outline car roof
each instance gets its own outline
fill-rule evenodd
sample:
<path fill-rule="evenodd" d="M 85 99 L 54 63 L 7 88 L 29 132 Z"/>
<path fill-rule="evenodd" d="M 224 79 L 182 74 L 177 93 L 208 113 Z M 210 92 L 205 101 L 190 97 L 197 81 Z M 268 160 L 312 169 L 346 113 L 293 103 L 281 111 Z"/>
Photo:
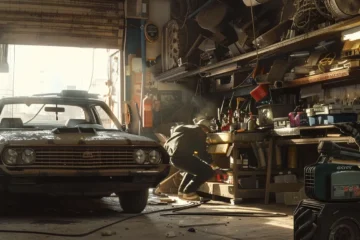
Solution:
<path fill-rule="evenodd" d="M 46 96 L 42 97 L 36 96 L 33 96 L 29 97 L 9 97 L 1 99 L 0 100 L 0 104 L 9 104 L 32 103 L 46 103 L 53 104 L 51 103 L 58 104 L 62 103 L 65 104 L 71 104 L 88 105 L 97 104 L 101 105 L 104 104 L 104 101 L 96 99 L 86 98 L 63 97 L 55 97 L 51 96 L 51 97 Z"/>
<path fill-rule="evenodd" d="M 105 104 L 104 101 L 94 98 L 98 96 L 96 95 L 87 93 L 89 92 L 74 90 L 64 90 L 63 92 L 57 93 L 40 94 L 31 96 L 26 96 L 8 97 L 0 99 L 0 104 L 13 104 L 26 103 L 30 103 L 37 104 L 35 103 L 64 104 L 87 105 L 92 105 L 94 104 L 101 105 Z"/>

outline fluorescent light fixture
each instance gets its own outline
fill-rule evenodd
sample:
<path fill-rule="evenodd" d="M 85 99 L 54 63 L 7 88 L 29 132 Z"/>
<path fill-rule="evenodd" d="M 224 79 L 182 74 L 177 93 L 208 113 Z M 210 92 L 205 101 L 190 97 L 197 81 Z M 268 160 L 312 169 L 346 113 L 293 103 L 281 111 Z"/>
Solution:
<path fill-rule="evenodd" d="M 351 29 L 343 32 L 342 35 L 342 40 L 345 41 L 349 40 L 350 41 L 360 40 L 360 27 L 356 27 L 356 28 Z"/>

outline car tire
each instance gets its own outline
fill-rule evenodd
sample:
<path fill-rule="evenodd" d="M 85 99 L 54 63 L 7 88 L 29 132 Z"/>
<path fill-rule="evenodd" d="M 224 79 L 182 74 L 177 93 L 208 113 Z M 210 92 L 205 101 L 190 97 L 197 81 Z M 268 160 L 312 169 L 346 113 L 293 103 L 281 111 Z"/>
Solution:
<path fill-rule="evenodd" d="M 309 239 L 316 239 L 316 231 L 318 227 L 317 224 L 317 217 L 311 209 L 301 207 L 295 212 L 294 217 L 294 240 Z"/>
<path fill-rule="evenodd" d="M 145 208 L 147 204 L 149 194 L 149 190 L 147 189 L 143 189 L 143 190 L 127 192 L 123 192 L 119 194 L 119 199 L 120 205 L 124 212 L 127 213 L 141 213 Z"/>
<path fill-rule="evenodd" d="M 349 219 L 345 219 L 337 222 L 333 224 L 330 230 L 329 239 L 330 240 L 342 239 L 343 240 L 356 240 L 360 238 L 360 230 L 357 224 L 353 221 Z"/>

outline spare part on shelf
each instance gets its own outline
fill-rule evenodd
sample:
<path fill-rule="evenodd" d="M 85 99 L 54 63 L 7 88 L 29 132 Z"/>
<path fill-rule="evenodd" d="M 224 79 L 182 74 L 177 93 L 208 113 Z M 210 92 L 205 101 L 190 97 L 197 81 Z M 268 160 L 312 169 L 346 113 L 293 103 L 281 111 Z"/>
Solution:
<path fill-rule="evenodd" d="M 163 33 L 162 36 L 163 37 L 162 42 L 162 61 L 163 71 L 166 71 L 171 69 L 178 66 L 177 65 L 177 64 L 179 56 L 179 27 L 180 29 L 178 22 L 175 20 L 170 20 L 164 27 Z"/>
<path fill-rule="evenodd" d="M 236 26 L 233 26 L 234 29 L 237 36 L 237 41 L 234 43 L 228 46 L 230 53 L 231 56 L 237 56 L 251 50 L 251 47 L 246 44 L 249 37 L 248 35 L 243 29 Z"/>
<path fill-rule="evenodd" d="M 360 40 L 360 27 L 354 27 L 356 28 L 352 28 L 343 32 L 342 33 L 342 40 L 345 41 L 355 41 Z"/>
<path fill-rule="evenodd" d="M 344 58 L 358 58 L 360 55 L 360 40 L 355 40 L 357 41 L 346 41 L 342 50 L 341 57 Z"/>
<path fill-rule="evenodd" d="M 332 20 L 333 18 L 331 14 L 327 8 L 325 2 L 328 0 L 314 0 L 314 5 L 317 11 L 325 18 L 329 20 Z"/>
<path fill-rule="evenodd" d="M 196 17 L 196 21 L 197 21 L 201 28 L 208 30 L 214 33 L 221 32 L 221 25 L 226 17 L 226 16 L 228 12 L 228 8 L 225 4 L 221 3 L 215 3 L 200 11 Z"/>
<path fill-rule="evenodd" d="M 203 40 L 201 44 L 200 44 L 198 48 L 204 52 L 213 51 L 216 49 L 216 46 L 214 41 L 210 39 L 207 39 L 207 38 Z"/>
<path fill-rule="evenodd" d="M 205 62 L 205 65 L 214 64 L 217 62 L 217 59 L 214 51 L 207 51 L 203 53 L 200 56 L 202 62 Z"/>
<path fill-rule="evenodd" d="M 189 7 L 188 4 L 189 1 L 179 0 L 171 0 L 170 3 L 170 9 L 171 19 L 174 19 L 180 21 L 185 21 L 185 18 L 189 9 L 187 8 Z"/>
<path fill-rule="evenodd" d="M 279 24 L 267 32 L 257 38 L 256 41 L 253 42 L 254 46 L 256 43 L 257 47 L 262 48 L 266 47 L 278 42 L 283 38 L 285 37 L 287 30 L 291 27 L 292 21 L 291 23 L 290 19 Z"/>
<path fill-rule="evenodd" d="M 269 72 L 267 76 L 267 80 L 265 80 L 271 84 L 273 84 L 277 81 L 282 81 L 286 72 L 290 66 L 289 61 L 284 59 L 278 58 L 273 63 Z"/>
<path fill-rule="evenodd" d="M 178 66 L 178 60 L 184 53 L 186 48 L 187 32 L 186 28 L 181 29 L 177 21 L 175 20 L 170 20 L 164 27 L 162 37 L 162 68 L 164 72 Z"/>
<path fill-rule="evenodd" d="M 249 7 L 254 6 L 256 6 L 267 2 L 271 0 L 243 0 L 244 4 Z"/>
<path fill-rule="evenodd" d="M 252 98 L 254 98 L 256 102 L 259 102 L 265 98 L 269 95 L 269 85 L 267 84 L 259 84 L 259 86 L 258 86 L 250 92 L 250 96 L 251 94 Z"/>
<path fill-rule="evenodd" d="M 294 2 L 296 9 L 293 19 L 293 27 L 298 30 L 304 32 L 310 31 L 316 29 L 317 25 L 325 22 L 331 19 L 331 16 L 329 12 L 328 7 L 324 7 L 324 6 L 328 0 L 295 0 Z"/>
<path fill-rule="evenodd" d="M 360 1 L 358 0 L 324 0 L 326 7 L 333 17 L 333 18 L 338 19 L 345 19 L 350 18 L 359 14 L 360 8 Z"/>
<path fill-rule="evenodd" d="M 200 27 L 213 33 L 215 38 L 219 42 L 232 42 L 236 41 L 236 34 L 234 30 L 230 24 L 231 17 L 229 13 L 229 7 L 225 4 L 221 2 L 215 1 L 210 5 L 199 12 L 196 17 L 196 20 Z"/>
<path fill-rule="evenodd" d="M 288 117 L 283 117 L 281 118 L 275 118 L 273 119 L 274 125 L 274 129 L 286 128 L 290 128 L 290 122 Z"/>
<path fill-rule="evenodd" d="M 234 76 L 233 74 L 229 76 L 218 77 L 218 78 L 211 79 L 210 84 L 211 82 L 211 91 L 214 92 L 228 91 L 232 89 L 234 86 Z"/>
<path fill-rule="evenodd" d="M 294 110 L 294 105 L 290 104 L 270 104 L 266 105 L 259 106 L 258 109 L 259 123 L 261 127 L 265 127 L 269 126 L 273 127 L 274 125 L 274 119 L 277 118 L 283 118 L 288 116 L 288 114 Z"/>

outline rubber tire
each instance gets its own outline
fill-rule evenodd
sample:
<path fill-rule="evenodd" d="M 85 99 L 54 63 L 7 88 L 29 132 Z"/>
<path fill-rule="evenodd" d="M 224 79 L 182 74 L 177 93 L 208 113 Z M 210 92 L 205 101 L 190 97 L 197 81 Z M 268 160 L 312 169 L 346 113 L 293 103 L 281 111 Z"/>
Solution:
<path fill-rule="evenodd" d="M 345 240 L 356 240 L 360 238 L 360 230 L 356 223 L 354 221 L 347 219 L 343 219 L 345 220 L 342 220 L 333 224 L 331 227 L 328 240 L 335 240 L 334 236 L 332 234 L 332 230 L 339 225 L 346 225 L 353 231 L 354 237 L 350 239 L 342 239 Z"/>
<path fill-rule="evenodd" d="M 317 218 L 316 216 L 311 209 L 300 207 L 296 212 L 294 216 L 294 240 L 309 239 L 316 239 L 315 232 L 316 234 L 317 224 L 316 222 Z"/>
<path fill-rule="evenodd" d="M 123 192 L 119 195 L 119 199 L 120 205 L 124 212 L 127 213 L 136 213 L 134 214 L 141 213 L 146 207 L 149 195 L 149 190 L 147 189 L 143 189 L 143 190 L 128 192 Z"/>

